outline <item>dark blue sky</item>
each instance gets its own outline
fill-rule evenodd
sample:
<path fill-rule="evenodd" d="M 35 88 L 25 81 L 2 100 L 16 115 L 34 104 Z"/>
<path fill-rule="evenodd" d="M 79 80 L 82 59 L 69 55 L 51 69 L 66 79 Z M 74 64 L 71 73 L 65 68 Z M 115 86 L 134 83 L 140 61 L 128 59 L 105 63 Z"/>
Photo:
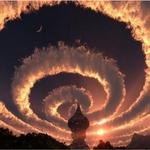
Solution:
<path fill-rule="evenodd" d="M 34 11 L 29 14 L 22 14 L 20 19 L 13 20 L 8 22 L 5 27 L 0 33 L 0 68 L 1 72 L 0 77 L 0 99 L 2 99 L 12 111 L 16 111 L 15 107 L 13 103 L 11 92 L 11 85 L 15 66 L 20 67 L 22 59 L 32 54 L 35 48 L 36 47 L 40 47 L 47 46 L 49 43 L 53 45 L 57 45 L 58 41 L 63 41 L 69 45 L 76 45 L 75 40 L 80 39 L 81 43 L 91 48 L 95 49 L 95 52 L 102 52 L 106 56 L 115 59 L 122 73 L 126 74 L 125 81 L 127 92 L 127 97 L 130 97 L 132 93 L 132 101 L 136 98 L 141 90 L 144 83 L 144 71 L 145 65 L 144 60 L 144 56 L 142 52 L 142 46 L 140 42 L 134 40 L 131 35 L 131 30 L 127 28 L 126 24 L 121 23 L 103 15 L 90 10 L 75 6 L 73 3 L 63 4 L 56 6 L 50 7 L 46 6 L 42 7 L 39 11 Z M 40 104 L 42 100 L 48 93 L 51 90 L 62 85 L 66 85 L 73 84 L 77 85 L 78 87 L 82 86 L 92 91 L 91 85 L 91 81 L 100 91 L 103 88 L 99 86 L 97 82 L 92 79 L 81 77 L 80 75 L 76 75 L 64 73 L 61 74 L 54 76 L 46 78 L 38 82 L 32 90 L 31 97 L 31 102 L 33 110 L 40 114 L 41 106 Z M 42 24 L 42 32 L 36 32 L 40 27 Z M 135 89 L 134 93 L 130 91 L 134 88 Z M 96 91 L 93 90 L 92 92 L 94 95 Z"/>

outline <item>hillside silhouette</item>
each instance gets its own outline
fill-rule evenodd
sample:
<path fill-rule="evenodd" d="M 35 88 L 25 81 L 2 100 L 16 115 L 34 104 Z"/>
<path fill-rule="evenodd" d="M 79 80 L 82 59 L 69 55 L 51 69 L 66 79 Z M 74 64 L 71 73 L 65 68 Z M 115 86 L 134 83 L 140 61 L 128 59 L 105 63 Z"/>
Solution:
<path fill-rule="evenodd" d="M 1 150 L 3 148 L 7 149 L 8 148 L 28 148 L 26 149 L 36 148 L 41 149 L 39 148 L 60 149 L 68 149 L 68 147 L 64 144 L 57 141 L 53 138 L 45 134 L 39 133 L 31 133 L 25 134 L 27 135 L 22 134 L 19 136 L 18 137 L 12 134 L 12 132 L 8 129 L 0 128 L 0 146 Z"/>
<path fill-rule="evenodd" d="M 128 144 L 127 148 L 132 149 L 137 149 L 141 148 L 150 149 L 150 135 L 144 135 L 146 136 L 135 133 L 132 138 L 130 143 Z"/>
<path fill-rule="evenodd" d="M 70 149 L 68 145 L 67 147 L 64 143 L 59 142 L 55 139 L 51 137 L 46 134 L 40 133 L 29 133 L 25 135 L 23 134 L 19 135 L 21 136 L 16 136 L 8 129 L 0 128 L 0 149 L 10 149 L 8 148 L 14 149 L 12 148 L 33 149 Z M 104 142 L 103 140 L 99 140 L 99 141 L 98 145 L 93 147 L 93 149 L 140 149 L 144 148 L 146 149 L 150 149 L 150 135 L 143 136 L 135 133 L 132 138 L 130 143 L 126 146 L 128 147 L 113 147 L 109 141 Z"/>
<path fill-rule="evenodd" d="M 134 134 L 133 135 L 131 139 L 131 142 L 125 147 L 126 146 L 118 147 L 113 147 L 109 141 L 105 142 L 102 140 L 99 141 L 98 145 L 93 148 L 94 149 L 150 149 L 150 135 L 146 135 L 144 136 L 136 133 Z"/>

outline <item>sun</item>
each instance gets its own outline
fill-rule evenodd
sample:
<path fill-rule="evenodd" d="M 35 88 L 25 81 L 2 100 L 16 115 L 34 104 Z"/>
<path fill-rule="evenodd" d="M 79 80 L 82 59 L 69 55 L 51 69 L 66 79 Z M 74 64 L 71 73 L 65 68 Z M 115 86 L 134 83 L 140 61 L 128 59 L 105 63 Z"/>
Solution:
<path fill-rule="evenodd" d="M 101 129 L 97 131 L 97 134 L 100 135 L 104 135 L 105 134 L 105 130 Z"/>

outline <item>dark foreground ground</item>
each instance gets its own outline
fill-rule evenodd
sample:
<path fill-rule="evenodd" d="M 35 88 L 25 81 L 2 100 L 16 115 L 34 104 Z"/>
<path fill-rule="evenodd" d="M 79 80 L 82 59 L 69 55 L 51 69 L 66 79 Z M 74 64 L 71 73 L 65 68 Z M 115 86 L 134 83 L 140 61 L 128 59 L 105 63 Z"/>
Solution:
<path fill-rule="evenodd" d="M 66 146 L 65 143 L 58 142 L 58 141 L 51 137 L 45 134 L 39 133 L 29 133 L 25 135 L 21 134 L 23 135 L 17 136 L 13 135 L 11 131 L 7 129 L 1 128 L 0 129 L 0 149 L 69 149 L 69 146 Z M 150 149 L 150 136 L 144 136 L 136 134 L 134 134 L 131 140 L 131 141 L 127 147 L 113 147 L 109 141 L 105 142 L 101 140 L 100 140 L 98 145 L 92 148 L 95 149 Z"/>

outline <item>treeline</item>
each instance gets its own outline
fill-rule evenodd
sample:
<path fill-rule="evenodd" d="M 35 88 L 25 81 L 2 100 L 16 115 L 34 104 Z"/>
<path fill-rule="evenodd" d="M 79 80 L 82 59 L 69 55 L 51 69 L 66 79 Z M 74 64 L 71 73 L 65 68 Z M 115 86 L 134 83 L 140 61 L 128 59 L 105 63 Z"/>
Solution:
<path fill-rule="evenodd" d="M 100 140 L 98 145 L 92 148 L 95 149 L 126 149 L 126 147 L 113 147 L 109 141 L 104 142 L 103 140 Z"/>
<path fill-rule="evenodd" d="M 45 134 L 39 133 L 31 133 L 25 134 L 27 135 L 22 134 L 19 136 L 18 137 L 14 135 L 13 134 L 10 130 L 2 128 L 0 128 L 0 146 L 1 150 L 3 148 L 7 149 L 8 148 L 12 148 L 29 149 L 27 148 L 31 149 L 38 148 L 38 149 L 42 148 L 49 149 L 70 149 L 63 143 L 61 143 L 57 141 L 53 138 Z"/>
<path fill-rule="evenodd" d="M 11 148 L 18 149 L 16 148 L 25 149 L 59 149 L 69 149 L 69 147 L 64 144 L 57 141 L 53 138 L 45 134 L 39 133 L 29 133 L 25 135 L 23 134 L 19 135 L 21 136 L 16 136 L 8 129 L 0 128 L 0 148 L 7 149 Z M 101 140 L 100 140 L 98 145 L 93 148 L 94 149 L 113 149 L 113 146 L 109 143 L 111 142 L 106 142 L 106 143 Z"/>
<path fill-rule="evenodd" d="M 65 145 L 65 143 L 58 142 L 57 140 L 51 137 L 46 134 L 40 133 L 29 133 L 25 135 L 23 134 L 19 135 L 21 136 L 16 136 L 8 129 L 0 128 L 0 149 L 18 149 L 16 148 L 25 149 L 69 149 L 69 146 Z M 131 138 L 131 143 L 126 147 L 113 147 L 109 141 L 105 142 L 101 140 L 99 141 L 98 145 L 93 147 L 93 149 L 116 149 L 141 148 L 150 148 L 150 135 L 144 136 L 136 134 L 134 134 L 132 140 Z"/>

